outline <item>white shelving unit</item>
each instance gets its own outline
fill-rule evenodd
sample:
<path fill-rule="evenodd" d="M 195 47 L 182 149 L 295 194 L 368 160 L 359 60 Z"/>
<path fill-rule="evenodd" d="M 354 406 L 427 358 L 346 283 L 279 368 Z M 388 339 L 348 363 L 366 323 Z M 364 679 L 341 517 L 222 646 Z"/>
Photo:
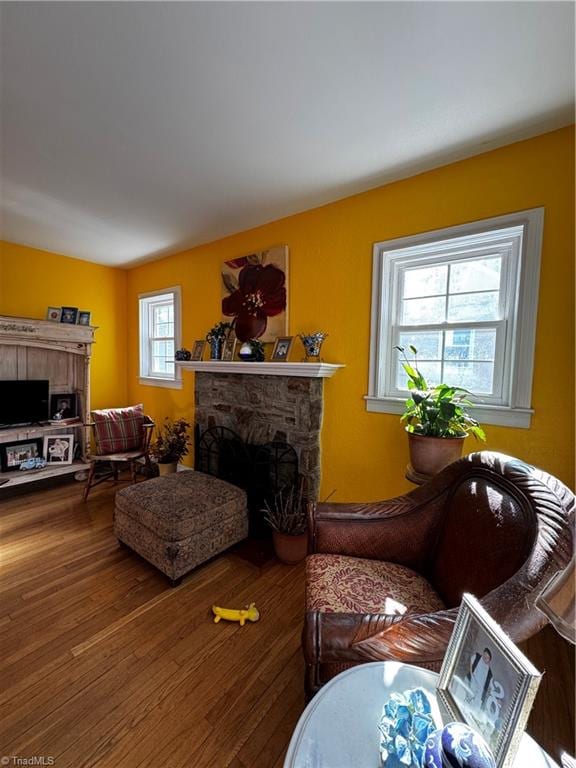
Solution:
<path fill-rule="evenodd" d="M 72 325 L 21 317 L 0 316 L 0 379 L 12 380 L 47 379 L 50 383 L 50 394 L 68 393 L 77 395 L 78 423 L 59 426 L 49 424 L 12 427 L 0 430 L 0 443 L 4 444 L 21 440 L 42 439 L 45 435 L 74 434 L 76 443 L 80 444 L 81 460 L 69 465 L 52 465 L 40 470 L 13 471 L 0 473 L 0 479 L 9 479 L 0 488 L 0 492 L 14 486 L 87 470 L 88 444 L 85 423 L 89 422 L 90 404 L 90 371 L 91 347 L 94 342 L 95 327 Z"/>

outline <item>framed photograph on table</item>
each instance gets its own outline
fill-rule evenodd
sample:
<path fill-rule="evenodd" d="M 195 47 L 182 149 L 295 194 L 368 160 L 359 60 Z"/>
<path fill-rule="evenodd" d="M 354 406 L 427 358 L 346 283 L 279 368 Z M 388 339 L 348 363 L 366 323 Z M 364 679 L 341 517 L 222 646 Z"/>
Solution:
<path fill-rule="evenodd" d="M 293 341 L 293 336 L 283 336 L 276 339 L 270 360 L 276 362 L 283 362 L 287 361 Z"/>
<path fill-rule="evenodd" d="M 44 438 L 44 457 L 48 465 L 56 465 L 71 464 L 73 459 L 74 435 L 70 434 L 68 435 L 46 435 Z"/>
<path fill-rule="evenodd" d="M 42 439 L 29 439 L 4 443 L 0 443 L 0 471 L 5 472 L 19 470 L 22 463 L 30 459 L 42 457 Z"/>
<path fill-rule="evenodd" d="M 194 342 L 191 357 L 191 361 L 200 361 L 202 360 L 206 342 L 205 340 L 198 340 Z"/>
<path fill-rule="evenodd" d="M 497 768 L 508 768 L 512 765 L 542 676 L 473 596 L 465 593 L 443 663 L 438 684 L 438 695 L 455 720 L 465 722 L 481 734 L 493 752 Z"/>

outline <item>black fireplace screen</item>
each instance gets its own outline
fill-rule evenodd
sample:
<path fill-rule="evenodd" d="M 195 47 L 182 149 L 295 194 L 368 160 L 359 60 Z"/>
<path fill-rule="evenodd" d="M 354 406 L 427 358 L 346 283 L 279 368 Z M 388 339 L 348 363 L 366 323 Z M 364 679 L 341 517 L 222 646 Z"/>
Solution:
<path fill-rule="evenodd" d="M 246 490 L 250 522 L 250 533 L 254 536 L 263 536 L 270 535 L 270 530 L 263 519 L 263 509 L 265 502 L 271 502 L 274 496 L 284 488 L 297 485 L 298 479 L 298 458 L 294 448 L 285 442 L 275 441 L 261 445 L 246 444 L 232 429 L 224 427 L 213 427 L 196 436 L 195 465 L 196 470 L 218 477 Z"/>

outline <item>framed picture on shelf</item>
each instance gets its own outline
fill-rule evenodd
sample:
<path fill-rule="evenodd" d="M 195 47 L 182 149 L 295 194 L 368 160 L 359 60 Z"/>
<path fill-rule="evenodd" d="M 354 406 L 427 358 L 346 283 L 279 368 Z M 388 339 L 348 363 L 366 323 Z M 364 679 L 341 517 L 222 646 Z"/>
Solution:
<path fill-rule="evenodd" d="M 512 765 L 542 676 L 473 596 L 465 593 L 441 669 L 437 693 L 455 720 L 465 722 L 481 734 L 493 753 L 497 768 L 508 768 Z"/>
<path fill-rule="evenodd" d="M 5 472 L 19 470 L 22 463 L 30 459 L 42 457 L 42 439 L 29 439 L 0 444 L 0 471 Z"/>
<path fill-rule="evenodd" d="M 56 421 L 58 420 L 75 418 L 77 415 L 77 399 L 75 393 L 65 393 L 61 394 L 52 394 L 50 398 L 50 420 Z"/>
<path fill-rule="evenodd" d="M 276 339 L 270 360 L 272 361 L 279 362 L 283 362 L 287 361 L 293 341 L 293 336 L 281 336 Z"/>
<path fill-rule="evenodd" d="M 61 320 L 62 307 L 48 307 L 46 314 L 46 320 L 59 323 Z"/>
<path fill-rule="evenodd" d="M 78 308 L 72 307 L 64 307 L 64 305 L 61 309 L 61 315 L 60 322 L 67 324 L 76 324 L 78 316 Z"/>
<path fill-rule="evenodd" d="M 234 334 L 230 334 L 224 343 L 221 360 L 224 361 L 233 361 L 235 353 L 236 348 L 237 340 Z"/>
<path fill-rule="evenodd" d="M 206 342 L 205 340 L 198 340 L 194 342 L 191 357 L 191 361 L 200 361 L 202 360 Z"/>
<path fill-rule="evenodd" d="M 77 321 L 78 325 L 90 326 L 91 312 L 89 311 L 80 310 L 78 313 L 78 319 Z"/>
<path fill-rule="evenodd" d="M 65 464 L 71 464 L 73 459 L 74 439 L 73 434 L 67 435 L 46 435 L 44 438 L 44 457 L 48 465 Z"/>

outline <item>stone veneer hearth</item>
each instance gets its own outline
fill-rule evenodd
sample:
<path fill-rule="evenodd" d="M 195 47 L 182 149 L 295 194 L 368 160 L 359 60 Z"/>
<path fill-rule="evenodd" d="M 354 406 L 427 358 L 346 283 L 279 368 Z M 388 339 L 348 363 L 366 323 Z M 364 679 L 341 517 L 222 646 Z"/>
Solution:
<path fill-rule="evenodd" d="M 217 426 L 227 427 L 235 432 L 247 443 L 259 445 L 274 441 L 285 441 L 293 447 L 299 458 L 299 472 L 305 478 L 310 498 L 318 499 L 320 485 L 320 436 L 323 408 L 323 379 L 272 375 L 251 375 L 195 371 L 195 423 L 201 433 L 207 429 Z"/>

